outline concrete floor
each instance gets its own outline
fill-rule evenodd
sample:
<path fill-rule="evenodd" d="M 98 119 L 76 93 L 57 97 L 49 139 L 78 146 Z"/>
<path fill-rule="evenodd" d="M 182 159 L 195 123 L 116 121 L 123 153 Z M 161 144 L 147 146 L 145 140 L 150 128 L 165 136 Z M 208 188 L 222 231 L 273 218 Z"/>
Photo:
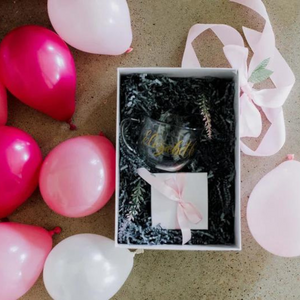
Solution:
<path fill-rule="evenodd" d="M 242 221 L 243 251 L 239 253 L 146 251 L 144 254 L 136 256 L 134 268 L 131 275 L 123 287 L 113 299 L 120 300 L 141 300 L 230 299 L 248 300 L 257 299 L 300 299 L 300 258 L 286 259 L 273 256 L 264 251 L 253 239 L 249 232 L 245 217 L 246 204 L 252 189 L 261 177 L 283 161 L 287 153 L 295 153 L 296 159 L 300 159 L 300 108 L 299 83 L 298 81 L 284 107 L 285 111 L 287 131 L 287 141 L 283 149 L 272 158 L 257 158 L 242 156 Z M 10 96 L 9 101 L 9 124 L 25 130 L 36 139 L 45 155 L 59 143 L 71 137 L 87 134 L 97 134 L 101 129 L 111 140 L 115 140 L 116 82 L 116 67 L 176 67 L 180 65 L 188 30 L 194 23 L 223 23 L 231 25 L 240 31 L 242 25 L 262 30 L 263 20 L 249 10 L 226 0 L 129 0 L 134 37 L 133 45 L 134 51 L 127 55 L 112 57 L 88 54 L 71 49 L 75 59 L 78 75 L 77 98 L 77 106 L 74 119 L 79 131 L 71 132 L 66 125 L 58 122 L 24 105 Z M 114 199 L 100 211 L 92 216 L 80 219 L 70 219 L 57 215 L 49 209 L 43 201 L 37 190 L 30 199 L 11 216 L 11 221 L 43 226 L 49 229 L 60 225 L 64 231 L 54 239 L 55 243 L 69 236 L 79 233 L 96 233 L 112 238 L 114 233 Z M 277 46 L 298 77 L 300 76 L 300 0 L 264 0 L 266 5 L 277 37 Z M 0 0 L 0 38 L 17 26 L 28 24 L 36 24 L 51 28 L 47 13 L 47 0 Z M 206 40 L 201 46 L 197 44 L 197 50 L 204 66 L 224 67 L 228 66 L 220 48 L 220 44 L 211 33 L 203 33 Z M 50 299 L 40 278 L 36 285 L 21 299 L 26 300 L 43 300 Z M 251 141 L 252 145 L 256 145 L 258 141 Z"/>

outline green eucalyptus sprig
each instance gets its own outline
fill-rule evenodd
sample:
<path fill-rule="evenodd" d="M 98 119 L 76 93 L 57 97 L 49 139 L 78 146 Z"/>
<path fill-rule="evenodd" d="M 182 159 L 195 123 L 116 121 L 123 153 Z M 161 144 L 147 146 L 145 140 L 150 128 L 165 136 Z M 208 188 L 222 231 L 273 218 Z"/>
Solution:
<path fill-rule="evenodd" d="M 142 202 L 144 201 L 144 197 L 143 192 L 144 194 L 145 190 L 143 187 L 143 182 L 141 178 L 139 178 L 136 185 L 133 189 L 131 195 L 131 199 L 129 203 L 129 211 L 126 216 L 129 221 L 133 221 L 140 211 Z"/>
<path fill-rule="evenodd" d="M 271 58 L 266 58 L 268 59 L 263 60 L 254 70 L 249 78 L 249 80 L 248 81 L 254 84 L 262 82 L 270 77 L 273 73 L 274 72 L 266 68 L 269 63 L 270 59 Z"/>

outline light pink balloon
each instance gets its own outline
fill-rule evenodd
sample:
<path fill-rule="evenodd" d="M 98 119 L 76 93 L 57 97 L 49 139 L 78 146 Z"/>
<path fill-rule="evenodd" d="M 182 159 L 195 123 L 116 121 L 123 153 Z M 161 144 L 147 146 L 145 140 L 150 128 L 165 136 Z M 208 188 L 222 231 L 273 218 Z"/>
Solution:
<path fill-rule="evenodd" d="M 300 255 L 300 162 L 296 161 L 285 161 L 261 179 L 252 192 L 248 203 L 247 214 L 248 225 L 253 236 L 262 247 L 273 254 L 285 257 L 292 257 Z"/>
<path fill-rule="evenodd" d="M 111 197 L 114 191 L 115 183 L 115 150 L 111 142 L 105 136 L 82 136 L 67 140 L 54 148 L 46 158 L 42 166 L 39 180 L 41 193 L 43 198 L 50 208 L 59 214 L 70 217 L 83 217 L 94 213 L 103 207 Z"/>
<path fill-rule="evenodd" d="M 61 38 L 65 40 L 68 44 L 82 51 L 96 54 L 117 55 L 124 53 L 130 47 L 132 40 L 132 33 L 129 9 L 126 0 L 95 0 L 91 1 L 75 0 L 48 0 L 48 12 L 50 20 L 54 28 Z"/>
<path fill-rule="evenodd" d="M 42 272 L 45 261 L 52 248 L 52 236 L 56 231 L 49 232 L 40 227 L 8 222 L 6 223 L 0 223 L 0 300 L 16 300 L 25 294 L 34 284 Z"/>
<path fill-rule="evenodd" d="M 6 91 L 4 87 L 0 81 L 0 125 L 5 125 L 7 121 L 7 96 Z"/>

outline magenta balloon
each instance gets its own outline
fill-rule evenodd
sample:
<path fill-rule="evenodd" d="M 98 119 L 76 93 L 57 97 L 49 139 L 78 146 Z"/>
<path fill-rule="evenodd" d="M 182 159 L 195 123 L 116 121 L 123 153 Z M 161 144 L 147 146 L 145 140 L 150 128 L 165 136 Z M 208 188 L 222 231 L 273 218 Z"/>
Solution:
<path fill-rule="evenodd" d="M 41 193 L 45 201 L 51 209 L 59 214 L 70 217 L 83 217 L 94 213 L 103 207 L 111 197 L 114 191 L 115 183 L 115 150 L 111 142 L 106 138 L 102 136 L 83 136 L 70 139 L 62 143 L 52 150 L 43 163 L 39 179 Z"/>
<path fill-rule="evenodd" d="M 6 223 L 0 223 L 0 295 L 0 300 L 14 300 L 18 299 L 22 296 L 34 285 L 41 273 L 46 259 L 52 248 L 52 241 L 51 234 L 43 228 L 39 227 L 8 222 Z"/>
<path fill-rule="evenodd" d="M 5 125 L 7 121 L 7 96 L 6 91 L 4 87 L 0 81 L 0 125 Z"/>
<path fill-rule="evenodd" d="M 247 211 L 247 219 L 250 230 L 253 236 L 262 247 L 273 254 L 285 257 L 292 257 L 300 255 L 300 162 L 296 161 L 286 161 L 264 176 L 256 186 L 251 194 L 248 204 Z"/>
<path fill-rule="evenodd" d="M 62 39 L 55 33 L 45 28 L 37 26 L 24 26 L 11 31 L 2 41 L 0 47 L 0 73 L 3 82 L 7 89 L 20 100 L 26 104 L 60 121 L 68 121 L 74 113 L 75 107 L 76 73 L 74 61 L 72 56 L 68 48 Z"/>
<path fill-rule="evenodd" d="M 31 195 L 38 185 L 38 179 L 40 167 L 42 163 L 42 155 L 39 147 L 33 138 L 25 132 L 17 128 L 5 126 L 0 126 L 0 219 L 9 215 L 27 199 Z"/>

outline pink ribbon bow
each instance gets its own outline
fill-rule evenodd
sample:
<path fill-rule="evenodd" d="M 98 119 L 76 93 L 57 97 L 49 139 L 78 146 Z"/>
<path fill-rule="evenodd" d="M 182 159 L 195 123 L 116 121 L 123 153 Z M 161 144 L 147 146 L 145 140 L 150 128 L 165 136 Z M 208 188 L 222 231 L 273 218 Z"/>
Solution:
<path fill-rule="evenodd" d="M 144 168 L 139 168 L 137 171 L 140 177 L 142 178 L 154 188 L 162 194 L 169 199 L 178 203 L 177 208 L 177 219 L 179 227 L 182 232 L 182 244 L 187 243 L 191 238 L 191 234 L 190 223 L 197 224 L 201 221 L 203 217 L 197 208 L 190 202 L 187 201 L 182 197 L 185 184 L 185 173 L 175 173 L 172 178 L 163 181 L 157 178 L 147 170 Z"/>
<path fill-rule="evenodd" d="M 235 2 L 250 8 L 262 16 L 265 20 L 264 30 L 261 32 L 251 29 L 243 27 L 243 31 L 247 41 L 253 52 L 253 56 L 247 68 L 248 50 L 244 45 L 243 39 L 239 32 L 227 25 L 219 24 L 197 24 L 192 26 L 188 34 L 185 51 L 183 56 L 182 67 L 201 67 L 195 52 L 193 48 L 192 43 L 200 34 L 209 29 L 213 31 L 223 44 L 224 46 L 223 50 L 227 59 L 232 67 L 239 70 L 239 75 L 241 92 L 240 97 L 240 137 L 259 137 L 262 131 L 262 119 L 259 106 L 271 124 L 268 130 L 257 149 L 254 151 L 241 141 L 241 149 L 245 154 L 255 156 L 269 156 L 275 154 L 281 149 L 285 142 L 285 126 L 282 106 L 287 98 L 295 82 L 295 76 L 290 68 L 275 46 L 275 36 L 265 7 L 261 0 L 231 0 L 231 2 Z M 267 67 L 274 72 L 270 77 L 275 87 L 270 89 L 263 89 L 259 90 L 255 89 L 249 79 L 252 73 L 263 61 L 268 62 Z"/>

